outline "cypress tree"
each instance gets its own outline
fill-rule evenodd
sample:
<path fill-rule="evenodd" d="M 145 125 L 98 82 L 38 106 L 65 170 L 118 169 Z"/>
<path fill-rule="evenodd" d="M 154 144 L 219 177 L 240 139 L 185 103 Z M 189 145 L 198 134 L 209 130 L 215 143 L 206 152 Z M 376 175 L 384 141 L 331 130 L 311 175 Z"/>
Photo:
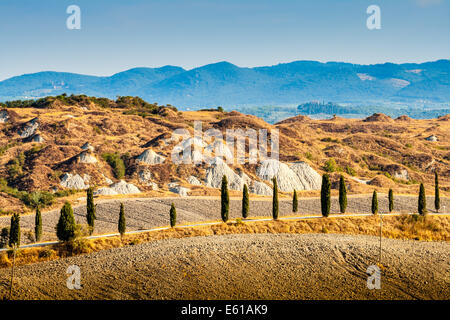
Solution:
<path fill-rule="evenodd" d="M 176 223 L 176 209 L 174 205 L 174 203 L 171 204 L 170 213 L 170 225 L 172 228 L 175 227 Z"/>
<path fill-rule="evenodd" d="M 21 237 L 20 230 L 20 216 L 18 213 L 14 213 L 11 218 L 10 230 L 9 235 L 9 247 L 13 247 L 15 244 L 17 248 L 20 244 L 20 235 Z"/>
<path fill-rule="evenodd" d="M 249 209 L 249 199 L 248 188 L 246 184 L 244 184 L 243 192 L 242 205 L 242 216 L 243 218 L 247 218 L 248 217 Z"/>
<path fill-rule="evenodd" d="M 329 215 L 331 206 L 331 187 L 330 178 L 328 174 L 324 174 L 322 178 L 321 195 L 321 211 L 323 216 L 326 217 Z"/>
<path fill-rule="evenodd" d="M 374 190 L 372 200 L 372 206 L 371 208 L 372 214 L 377 214 L 378 212 L 378 205 L 377 194 L 376 190 Z"/>
<path fill-rule="evenodd" d="M 39 206 L 36 206 L 35 223 L 35 241 L 38 242 L 41 240 L 42 234 L 42 218 Z"/>
<path fill-rule="evenodd" d="M 224 175 L 222 179 L 221 192 L 221 215 L 223 222 L 227 222 L 229 214 L 229 197 L 228 186 L 227 177 Z"/>
<path fill-rule="evenodd" d="M 437 171 L 435 171 L 435 206 L 436 212 L 439 212 L 440 208 L 440 197 L 439 184 L 439 180 Z"/>
<path fill-rule="evenodd" d="M 66 202 L 63 206 L 60 212 L 60 217 L 56 227 L 57 238 L 61 241 L 72 241 L 75 237 L 76 226 L 75 219 L 73 214 L 73 210 L 70 203 Z"/>
<path fill-rule="evenodd" d="M 389 203 L 389 212 L 392 212 L 394 208 L 394 199 L 393 190 L 391 189 L 389 189 L 388 197 Z"/>
<path fill-rule="evenodd" d="M 89 230 L 90 234 L 92 234 L 94 230 L 95 221 L 96 217 L 94 201 L 93 196 L 93 189 L 88 187 L 87 192 L 87 215 L 86 215 L 88 226 L 89 224 Z"/>
<path fill-rule="evenodd" d="M 421 183 L 420 186 L 418 202 L 418 213 L 422 215 L 424 215 L 427 213 L 426 204 L 426 200 L 425 189 L 423 183 Z"/>
<path fill-rule="evenodd" d="M 345 213 L 347 205 L 347 190 L 344 178 L 341 174 L 340 178 L 339 191 L 339 199 L 340 211 L 341 213 Z"/>
<path fill-rule="evenodd" d="M 126 222 L 124 210 L 124 206 L 122 202 L 120 205 L 120 211 L 118 223 L 118 230 L 122 238 L 126 231 Z"/>
<path fill-rule="evenodd" d="M 298 213 L 298 199 L 296 190 L 294 188 L 293 199 L 293 209 L 292 211 L 296 213 L 297 211 Z"/>
<path fill-rule="evenodd" d="M 278 195 L 278 190 L 277 181 L 275 177 L 272 179 L 273 183 L 273 206 L 272 211 L 273 215 L 273 219 L 276 220 L 278 219 L 279 212 Z"/>

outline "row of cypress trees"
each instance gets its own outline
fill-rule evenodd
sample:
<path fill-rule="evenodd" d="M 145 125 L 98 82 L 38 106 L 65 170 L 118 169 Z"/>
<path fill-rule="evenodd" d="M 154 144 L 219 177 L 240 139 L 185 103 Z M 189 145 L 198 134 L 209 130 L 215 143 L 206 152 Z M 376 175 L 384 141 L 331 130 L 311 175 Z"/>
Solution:
<path fill-rule="evenodd" d="M 329 215 L 331 206 L 331 187 L 330 178 L 328 174 L 323 175 L 321 194 L 321 203 L 322 215 L 326 217 Z M 222 178 L 221 191 L 221 217 L 224 222 L 227 222 L 229 218 L 229 207 L 230 203 L 227 178 L 224 174 Z M 347 206 L 347 189 L 344 178 L 341 174 L 339 185 L 339 198 L 340 212 L 345 213 Z M 278 187 L 276 178 L 272 179 L 273 185 L 272 215 L 274 220 L 278 219 L 279 214 Z M 249 197 L 248 186 L 244 183 L 242 202 L 242 216 L 244 219 L 248 217 L 249 211 Z M 419 213 L 424 214 L 424 208 L 426 208 L 425 190 L 424 189 L 423 184 L 421 184 L 419 196 Z M 176 226 L 176 208 L 172 202 L 169 214 L 171 228 Z M 375 190 L 372 197 L 372 214 L 378 214 L 378 202 L 377 193 Z M 389 212 L 392 212 L 394 208 L 394 203 L 393 190 L 389 189 L 388 197 L 389 203 Z M 292 212 L 298 212 L 298 198 L 296 190 L 293 191 L 293 203 Z M 439 193 L 437 175 L 436 173 L 436 200 L 439 204 Z M 121 218 L 123 214 L 123 204 L 121 204 Z M 120 220 L 119 222 L 119 230 L 120 228 Z"/>
<path fill-rule="evenodd" d="M 322 178 L 321 195 L 321 212 L 324 217 L 328 217 L 331 209 L 331 186 L 330 177 L 328 174 L 324 174 Z M 228 221 L 229 213 L 229 200 L 228 185 L 226 176 L 224 175 L 222 179 L 221 192 L 221 217 L 224 222 Z M 339 182 L 339 204 L 341 213 L 345 213 L 347 206 L 347 189 L 344 177 L 341 174 Z M 273 190 L 272 213 L 274 220 L 278 219 L 279 211 L 277 179 L 273 178 Z M 426 214 L 426 199 L 424 186 L 421 182 L 419 191 L 418 210 L 419 214 L 423 215 Z M 249 197 L 247 184 L 245 184 L 243 189 L 242 206 L 242 217 L 247 219 L 249 211 Z M 435 171 L 435 206 L 437 212 L 440 208 L 440 201 L 438 175 Z M 373 214 L 378 214 L 378 198 L 376 190 L 373 192 L 372 199 L 371 210 Z M 389 189 L 388 196 L 389 208 L 389 212 L 394 211 L 394 194 L 392 189 Z M 297 191 L 294 190 L 293 195 L 292 212 L 298 212 L 298 198 Z"/>
<path fill-rule="evenodd" d="M 58 222 L 56 226 L 56 232 L 57 236 L 60 241 L 69 241 L 74 240 L 76 236 L 76 232 L 78 227 L 75 220 L 72 207 L 70 202 L 65 202 L 60 212 L 60 216 Z M 94 203 L 93 192 L 93 188 L 88 188 L 87 191 L 86 216 L 87 223 L 89 228 L 89 233 L 90 235 L 94 232 L 96 216 L 96 206 Z M 121 236 L 126 232 L 126 221 L 123 202 L 122 204 L 121 202 L 120 207 L 118 223 L 118 231 Z M 40 223 L 40 230 L 42 230 L 42 219 L 40 213 L 37 209 L 36 218 L 36 222 L 37 222 L 39 218 Z M 36 231 L 38 230 L 38 226 L 36 223 Z"/>
<path fill-rule="evenodd" d="M 57 236 L 60 241 L 69 241 L 75 239 L 77 227 L 73 213 L 73 210 L 70 203 L 66 202 L 62 207 L 56 229 Z M 324 174 L 322 178 L 321 195 L 321 212 L 324 217 L 329 217 L 331 206 L 331 184 L 329 174 Z M 89 233 L 92 234 L 94 230 L 96 217 L 96 206 L 93 199 L 93 189 L 89 188 L 87 191 L 86 217 L 89 228 Z M 9 246 L 20 246 L 20 214 L 14 213 L 11 218 L 11 224 L 9 232 Z M 224 222 L 228 221 L 229 215 L 229 197 L 227 177 L 224 175 L 222 179 L 221 192 L 221 217 Z M 344 177 L 341 175 L 339 182 L 339 198 L 340 212 L 345 213 L 347 206 L 347 189 Z M 276 178 L 272 178 L 273 190 L 272 215 L 274 220 L 278 219 L 279 213 L 278 187 Z M 35 242 L 41 241 L 42 236 L 42 216 L 39 206 L 37 206 L 35 217 Z M 419 189 L 418 208 L 418 214 L 424 215 L 427 214 L 425 189 L 422 182 Z M 242 217 L 247 218 L 249 214 L 249 194 L 247 185 L 244 185 L 242 203 Z M 126 232 L 126 222 L 123 202 L 120 206 L 118 225 L 118 230 L 121 236 Z M 435 208 L 438 212 L 440 208 L 439 178 L 437 171 L 435 173 Z M 169 214 L 171 228 L 176 226 L 176 208 L 172 202 Z M 373 191 L 371 210 L 373 214 L 378 214 L 378 201 L 377 192 Z M 389 189 L 388 195 L 389 205 L 389 212 L 394 211 L 394 197 L 393 190 Z M 292 212 L 298 212 L 298 199 L 297 192 L 295 189 L 293 193 Z"/>
<path fill-rule="evenodd" d="M 330 197 L 331 189 L 330 179 L 328 174 L 324 174 L 322 179 L 321 198 L 321 203 L 322 215 L 326 217 L 329 215 L 330 211 L 331 195 Z M 339 186 L 339 196 L 340 212 L 344 214 L 347 206 L 347 191 L 345 183 L 345 180 L 341 174 Z M 425 189 L 422 182 L 419 189 L 418 208 L 418 214 L 424 215 L 427 213 L 426 204 L 426 200 Z M 438 175 L 435 171 L 435 208 L 438 213 L 440 207 L 440 203 L 439 186 Z M 374 214 L 378 214 L 378 199 L 376 189 L 372 196 L 371 212 Z M 388 196 L 389 208 L 389 212 L 392 212 L 394 209 L 394 194 L 392 189 L 389 189 Z"/>

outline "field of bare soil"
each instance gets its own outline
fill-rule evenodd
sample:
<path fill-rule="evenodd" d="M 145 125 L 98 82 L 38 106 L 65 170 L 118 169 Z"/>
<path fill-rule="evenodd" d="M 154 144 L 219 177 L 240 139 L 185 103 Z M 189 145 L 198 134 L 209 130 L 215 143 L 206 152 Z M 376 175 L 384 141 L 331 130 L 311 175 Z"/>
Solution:
<path fill-rule="evenodd" d="M 120 202 L 124 203 L 127 222 L 127 231 L 140 230 L 169 225 L 169 211 L 172 201 L 177 209 L 177 223 L 180 224 L 196 222 L 220 220 L 220 198 L 192 197 L 178 198 L 134 198 L 115 200 L 96 200 L 97 207 L 96 211 L 97 217 L 94 234 L 112 233 L 117 232 L 117 224 L 119 213 Z M 347 213 L 371 213 L 371 195 L 362 195 L 360 196 L 349 196 L 348 201 Z M 56 240 L 55 227 L 59 217 L 59 209 L 43 213 L 43 240 Z M 252 198 L 250 204 L 250 217 L 271 217 L 271 199 Z M 417 211 L 417 197 L 411 196 L 403 196 L 397 195 L 395 199 L 395 212 L 411 213 Z M 299 211 L 296 215 L 306 214 L 313 215 L 320 215 L 320 198 L 299 198 Z M 32 231 L 34 227 L 34 214 L 21 216 L 22 243 L 30 242 L 26 234 L 27 231 Z M 241 199 L 230 199 L 230 219 L 241 217 Z M 86 224 L 86 208 L 84 203 L 74 207 L 75 217 L 78 223 Z M 287 216 L 292 215 L 292 202 L 288 199 L 280 199 L 280 216 Z M 388 213 L 388 204 L 387 195 L 378 194 L 380 212 Z M 339 213 L 338 199 L 333 197 L 331 213 Z M 441 208 L 450 208 L 450 198 L 442 197 L 441 202 Z M 0 217 L 0 227 L 10 225 L 10 217 Z M 427 197 L 428 211 L 434 213 L 433 206 L 434 197 Z"/>
<path fill-rule="evenodd" d="M 383 239 L 381 290 L 367 290 L 367 266 L 378 263 L 378 237 L 328 234 L 235 234 L 163 240 L 107 250 L 86 255 L 17 267 L 14 299 L 447 299 L 450 295 L 450 244 L 446 242 L 430 242 L 403 240 Z M 66 287 L 67 267 L 74 264 L 80 266 L 82 290 L 70 290 Z M 0 295 L 6 294 L 9 278 L 9 268 L 0 269 Z"/>

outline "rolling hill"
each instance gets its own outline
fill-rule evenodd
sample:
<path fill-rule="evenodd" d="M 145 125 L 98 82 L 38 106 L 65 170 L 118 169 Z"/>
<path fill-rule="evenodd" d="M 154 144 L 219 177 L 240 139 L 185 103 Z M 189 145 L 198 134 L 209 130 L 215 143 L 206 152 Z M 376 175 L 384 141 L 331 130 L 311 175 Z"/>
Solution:
<path fill-rule="evenodd" d="M 25 212 L 38 197 L 43 206 L 52 204 L 55 198 L 63 199 L 92 185 L 100 197 L 126 194 L 200 196 L 217 195 L 223 174 L 229 176 L 230 190 L 240 196 L 244 183 L 248 185 L 250 193 L 265 196 L 272 194 L 270 172 L 276 172 L 280 191 L 287 193 L 302 189 L 302 195 L 317 195 L 323 173 L 330 172 L 334 191 L 342 173 L 346 178 L 349 192 L 355 194 L 368 193 L 376 189 L 382 192 L 394 187 L 396 193 L 417 194 L 418 183 L 423 182 L 431 195 L 434 185 L 434 172 L 438 171 L 441 177 L 441 189 L 443 196 L 450 191 L 449 115 L 437 119 L 417 120 L 404 116 L 395 119 L 383 114 L 375 114 L 364 119 L 346 119 L 338 117 L 325 120 L 315 120 L 301 115 L 284 120 L 272 125 L 257 117 L 234 111 L 213 110 L 180 112 L 173 107 L 150 104 L 138 98 L 122 97 L 116 100 L 79 96 L 57 96 L 0 107 L 0 214 L 15 211 Z M 219 161 L 208 161 L 220 153 L 227 158 L 231 151 L 221 140 L 205 140 L 201 146 L 203 161 L 199 164 L 175 164 L 172 153 L 176 148 L 193 161 L 199 156 L 189 147 L 196 139 L 184 139 L 174 131 L 181 128 L 193 135 L 195 121 L 201 121 L 204 132 L 210 129 L 218 130 L 225 138 L 229 129 L 267 129 L 270 142 L 273 128 L 279 130 L 279 161 L 262 157 L 256 165 L 249 162 L 226 164 Z"/>

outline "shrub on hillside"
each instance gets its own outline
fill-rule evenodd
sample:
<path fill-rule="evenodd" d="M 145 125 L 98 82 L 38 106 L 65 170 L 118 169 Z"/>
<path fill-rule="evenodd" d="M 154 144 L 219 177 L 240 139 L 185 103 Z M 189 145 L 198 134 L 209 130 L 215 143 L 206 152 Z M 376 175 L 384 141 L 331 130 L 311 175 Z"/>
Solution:
<path fill-rule="evenodd" d="M 324 165 L 324 170 L 327 172 L 332 172 L 341 171 L 341 168 L 338 167 L 334 158 L 330 158 L 332 159 L 327 160 Z"/>
<path fill-rule="evenodd" d="M 110 165 L 113 170 L 114 176 L 118 179 L 122 179 L 125 175 L 125 166 L 124 162 L 121 157 L 120 154 L 116 153 L 106 153 L 102 155 L 103 159 Z"/>

